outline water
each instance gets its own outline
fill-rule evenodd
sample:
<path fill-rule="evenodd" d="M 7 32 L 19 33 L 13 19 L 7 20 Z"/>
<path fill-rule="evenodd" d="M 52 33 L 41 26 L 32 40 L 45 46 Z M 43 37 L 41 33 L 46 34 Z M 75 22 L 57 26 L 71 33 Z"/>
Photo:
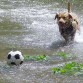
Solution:
<path fill-rule="evenodd" d="M 80 28 L 81 26 L 80 34 L 77 32 L 75 39 L 75 43 L 69 45 L 65 45 L 64 43 L 64 39 L 61 37 L 59 33 L 57 24 L 55 20 L 54 21 L 54 17 L 57 12 L 66 11 L 66 6 L 67 2 L 62 0 L 41 0 L 0 0 L 0 61 L 0 83 L 83 83 L 83 81 L 82 77 L 72 76 L 71 77 L 63 76 L 59 75 L 59 76 L 54 75 L 52 71 L 52 68 L 65 63 L 65 61 L 63 61 L 58 58 L 54 57 L 54 55 L 58 52 L 62 51 L 67 52 L 74 54 L 79 55 L 77 59 L 73 59 L 79 62 L 82 62 L 83 58 L 82 59 L 83 49 L 83 32 L 82 25 L 83 27 L 82 16 L 83 18 L 82 12 L 83 14 L 82 7 L 83 2 L 82 0 L 78 1 L 72 1 L 74 5 L 73 6 L 73 11 L 79 16 L 80 22 Z M 26 62 L 22 65 L 18 67 L 9 67 L 6 63 L 6 57 L 8 52 L 12 50 L 20 50 L 23 54 L 24 55 L 37 55 L 44 54 L 48 55 L 52 58 L 50 61 L 40 62 L 32 61 Z"/>

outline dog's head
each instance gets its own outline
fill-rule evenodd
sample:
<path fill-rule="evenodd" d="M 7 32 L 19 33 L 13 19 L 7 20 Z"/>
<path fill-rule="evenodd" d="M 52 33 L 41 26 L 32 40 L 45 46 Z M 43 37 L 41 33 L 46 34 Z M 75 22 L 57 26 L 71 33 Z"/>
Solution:
<path fill-rule="evenodd" d="M 55 19 L 57 19 L 57 20 L 59 27 L 65 28 L 70 25 L 72 19 L 73 19 L 72 15 L 66 12 L 62 13 L 56 14 Z"/>

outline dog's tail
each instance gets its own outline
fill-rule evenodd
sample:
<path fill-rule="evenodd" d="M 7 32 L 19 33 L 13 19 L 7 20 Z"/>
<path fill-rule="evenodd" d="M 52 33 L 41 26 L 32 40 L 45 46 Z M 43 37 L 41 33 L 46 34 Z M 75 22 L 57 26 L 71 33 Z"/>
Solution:
<path fill-rule="evenodd" d="M 68 13 L 71 13 L 71 4 L 72 3 L 68 2 Z"/>

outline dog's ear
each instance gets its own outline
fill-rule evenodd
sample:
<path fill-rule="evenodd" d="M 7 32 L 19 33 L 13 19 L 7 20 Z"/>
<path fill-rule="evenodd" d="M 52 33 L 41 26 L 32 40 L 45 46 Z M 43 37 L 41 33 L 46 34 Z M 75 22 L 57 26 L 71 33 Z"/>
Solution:
<path fill-rule="evenodd" d="M 71 14 L 69 14 L 69 19 L 73 19 L 73 21 L 75 21 L 78 25 L 78 21 L 75 19 L 74 20 Z"/>
<path fill-rule="evenodd" d="M 54 19 L 55 21 L 57 17 L 58 19 L 58 14 L 56 14 Z"/>
<path fill-rule="evenodd" d="M 71 14 L 68 15 L 70 20 L 71 19 L 73 18 Z"/>

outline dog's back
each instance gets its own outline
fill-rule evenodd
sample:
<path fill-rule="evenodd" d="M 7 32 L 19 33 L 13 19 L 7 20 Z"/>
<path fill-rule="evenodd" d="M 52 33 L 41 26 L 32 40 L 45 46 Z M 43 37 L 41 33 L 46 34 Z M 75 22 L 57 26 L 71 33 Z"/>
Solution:
<path fill-rule="evenodd" d="M 68 2 L 68 12 L 73 17 L 74 21 L 72 21 L 72 24 L 78 31 L 80 27 L 79 27 L 79 20 L 78 20 L 78 16 L 75 13 L 72 13 L 72 11 L 71 11 L 71 3 L 70 2 Z M 75 22 L 78 24 L 75 24 Z M 74 21 L 76 21 L 74 22 Z M 77 25 L 77 26 L 76 25 Z"/>

